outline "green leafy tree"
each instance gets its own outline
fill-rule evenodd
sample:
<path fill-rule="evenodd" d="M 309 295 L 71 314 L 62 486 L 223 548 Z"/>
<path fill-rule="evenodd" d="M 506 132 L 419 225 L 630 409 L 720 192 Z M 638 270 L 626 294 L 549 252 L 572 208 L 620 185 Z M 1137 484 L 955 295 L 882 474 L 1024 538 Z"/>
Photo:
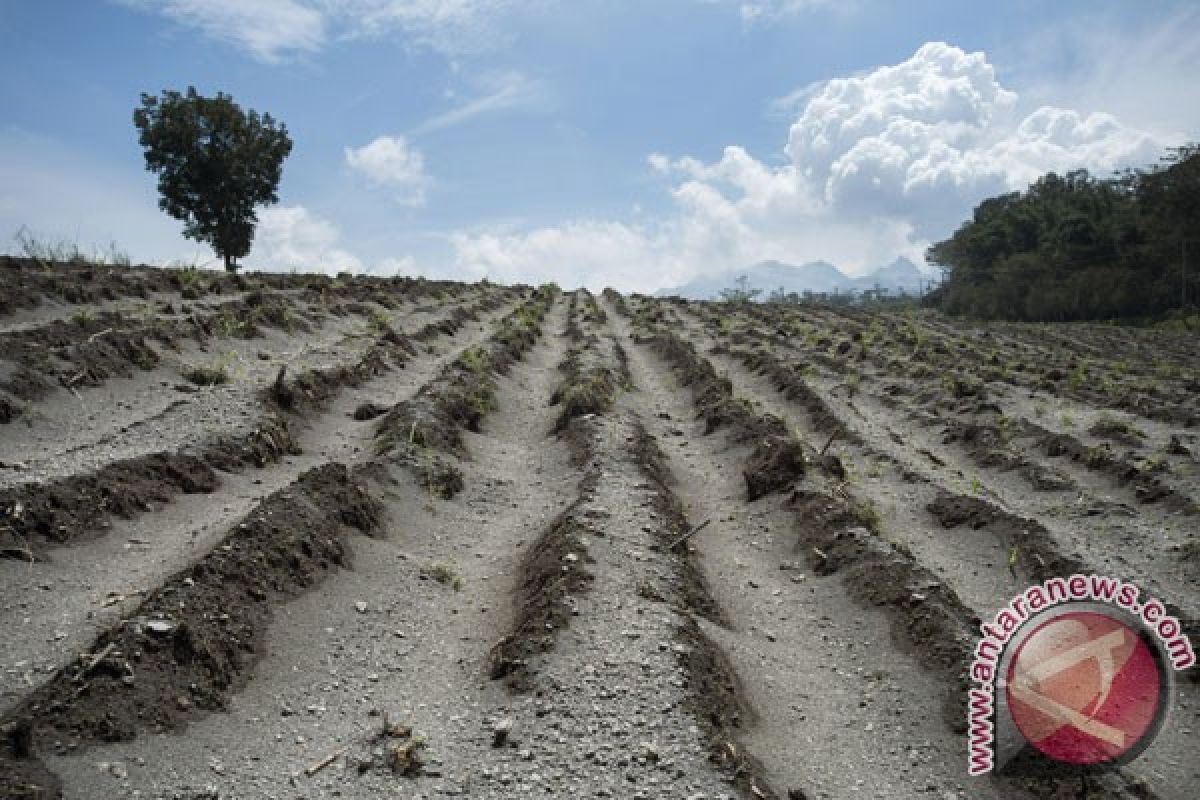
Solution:
<path fill-rule="evenodd" d="M 145 153 L 146 169 L 159 175 L 160 209 L 185 223 L 184 235 L 209 244 L 224 261 L 226 270 L 236 271 L 236 261 L 250 252 L 257 220 L 256 206 L 276 203 L 283 162 L 293 147 L 285 126 L 268 115 L 240 108 L 229 95 L 218 92 L 215 97 L 203 97 L 190 86 L 185 94 L 166 90 L 159 96 L 144 94 L 132 117 Z"/>
<path fill-rule="evenodd" d="M 1200 239 L 1200 148 L 1195 144 L 1170 150 L 1160 164 L 1141 170 L 1130 170 L 1113 179 L 1096 179 L 1083 170 L 1042 176 L 1025 190 L 983 200 L 953 236 L 930 247 L 926 260 L 943 268 L 946 280 L 926 301 L 947 311 L 984 317 L 1051 321 L 1153 317 L 1194 306 L 1196 297 L 1189 274 L 1189 252 L 1196 252 Z"/>

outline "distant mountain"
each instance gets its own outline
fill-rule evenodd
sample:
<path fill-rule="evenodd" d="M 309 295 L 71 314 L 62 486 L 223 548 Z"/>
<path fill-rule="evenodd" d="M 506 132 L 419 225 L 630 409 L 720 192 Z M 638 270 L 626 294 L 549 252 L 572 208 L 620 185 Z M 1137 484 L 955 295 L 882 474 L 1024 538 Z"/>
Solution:
<path fill-rule="evenodd" d="M 890 291 L 895 292 L 903 290 L 913 293 L 919 292 L 925 284 L 929 280 L 914 263 L 904 257 L 900 257 L 891 263 L 853 281 L 855 287 L 861 289 L 872 289 L 877 285 Z"/>
<path fill-rule="evenodd" d="M 774 261 L 764 261 L 742 269 L 736 269 L 700 276 L 680 286 L 659 290 L 655 296 L 677 295 L 691 299 L 716 299 L 723 289 L 735 287 L 739 278 L 744 275 L 747 279 L 748 288 L 763 290 L 760 299 L 765 299 L 768 294 L 782 287 L 786 293 L 810 291 L 820 293 L 859 291 L 872 289 L 878 286 L 894 292 L 902 290 L 914 293 L 920 291 L 927 279 L 916 265 L 906 258 L 900 258 L 859 278 L 850 278 L 835 266 L 825 261 L 816 261 L 797 266 Z"/>

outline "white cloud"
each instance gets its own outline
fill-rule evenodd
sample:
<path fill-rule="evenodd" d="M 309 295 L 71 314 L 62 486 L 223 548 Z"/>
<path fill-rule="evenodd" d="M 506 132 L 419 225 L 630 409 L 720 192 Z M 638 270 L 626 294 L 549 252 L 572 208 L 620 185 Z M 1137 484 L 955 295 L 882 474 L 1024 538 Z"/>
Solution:
<path fill-rule="evenodd" d="M 420 151 L 410 146 L 404 137 L 381 136 L 361 148 L 345 148 L 345 158 L 349 167 L 365 176 L 373 184 L 398 190 L 398 199 L 406 205 L 421 206 L 425 201 L 425 190 L 430 181 L 424 170 L 424 160 Z"/>
<path fill-rule="evenodd" d="M 512 109 L 539 107 L 547 102 L 548 93 L 545 84 L 540 81 L 532 79 L 517 71 L 484 74 L 477 81 L 483 89 L 481 94 L 451 110 L 432 117 L 409 132 L 415 137 L 458 125 L 481 115 Z M 456 96 L 452 90 L 447 90 L 450 98 Z"/>
<path fill-rule="evenodd" d="M 667 240 L 635 227 L 618 222 L 583 220 L 517 234 L 491 233 L 473 234 L 454 234 L 450 240 L 456 251 L 456 274 L 467 280 L 489 279 L 494 281 L 536 283 L 554 281 L 569 287 L 584 285 L 602 289 L 605 285 L 632 286 L 641 284 L 643 272 L 650 263 L 660 268 L 671 258 L 666 251 Z"/>
<path fill-rule="evenodd" d="M 274 271 L 292 270 L 333 274 L 343 271 L 356 273 L 363 271 L 363 263 L 351 253 L 337 246 L 341 233 L 335 224 L 312 213 L 303 206 L 280 206 L 259 211 L 259 222 L 253 248 L 248 263 L 255 269 Z"/>
<path fill-rule="evenodd" d="M 647 163 L 655 172 L 662 173 L 668 172 L 670 168 L 670 161 L 668 157 L 660 153 L 651 153 L 647 158 Z"/>
<path fill-rule="evenodd" d="M 375 38 L 398 33 L 409 45 L 427 48 L 449 55 L 489 50 L 502 38 L 496 30 L 495 19 L 516 5 L 515 0 L 157 0 L 115 0 L 123 4 L 149 12 L 156 12 L 181 25 L 197 29 L 210 38 L 240 47 L 258 60 L 273 64 L 294 55 L 321 50 L 331 39 Z"/>
<path fill-rule="evenodd" d="M 1196 66 L 1200 61 L 1200 7 L 1193 3 L 1170 13 L 1143 15 L 1133 24 L 1114 21 L 1109 14 L 1099 13 L 1040 28 L 1038 33 L 1023 37 L 1005 59 L 1014 65 L 1014 79 L 1030 86 L 1024 93 L 1041 105 L 1070 105 L 1085 111 L 1104 110 L 1122 119 L 1137 119 L 1139 126 L 1173 142 L 1200 137 L 1200 84 L 1195 80 Z"/>
<path fill-rule="evenodd" d="M 318 9 L 296 0 L 160 0 L 121 0 L 127 5 L 147 11 L 155 11 L 181 25 L 198 29 L 209 37 L 242 48 L 261 61 L 275 63 L 292 54 L 319 50 L 326 38 L 326 19 Z"/>
<path fill-rule="evenodd" d="M 739 12 L 744 23 L 748 24 L 785 17 L 795 16 L 815 10 L 827 8 L 835 4 L 830 0 L 756 0 L 752 2 L 739 2 Z"/>
<path fill-rule="evenodd" d="M 833 11 L 839 13 L 845 13 L 857 6 L 859 0 L 698 0 L 704 4 L 726 6 L 736 8 L 744 26 L 749 27 L 756 24 L 763 24 L 816 11 Z"/>
<path fill-rule="evenodd" d="M 410 42 L 452 56 L 489 50 L 505 38 L 497 30 L 496 19 L 505 13 L 522 5 L 513 0 L 315 0 L 328 14 L 341 22 L 346 37 L 379 37 L 398 32 Z"/>
<path fill-rule="evenodd" d="M 452 240 L 459 265 L 477 276 L 485 274 L 504 280 L 556 280 L 562 283 L 650 290 L 679 283 L 696 274 L 743 266 L 769 258 L 794 263 L 826 258 L 854 273 L 904 255 L 919 263 L 930 240 L 948 235 L 983 197 L 1022 187 L 1042 173 L 1085 167 L 1102 176 L 1116 167 L 1151 163 L 1161 151 L 1161 141 L 1102 112 L 1084 113 L 1048 105 L 1024 111 L 1018 95 L 1000 84 L 986 56 L 941 43 L 928 43 L 903 63 L 805 88 L 794 101 L 802 103 L 789 130 L 785 153 L 789 161 L 779 167 L 755 158 L 740 146 L 727 146 L 719 160 L 709 163 L 687 156 L 673 160 L 658 152 L 646 158 L 651 171 L 673 177 L 674 212 L 655 223 L 635 226 L 613 221 L 582 220 L 520 233 L 458 235 Z"/>
<path fill-rule="evenodd" d="M 1147 134 L 1124 126 L 1110 115 L 1095 113 L 1085 116 L 1071 110 L 1043 106 L 1022 118 L 1017 94 L 1001 86 L 983 53 L 970 53 L 937 41 L 923 46 L 907 61 L 856 77 L 833 80 L 811 95 L 791 129 L 785 151 L 808 189 L 833 212 L 856 215 L 870 213 L 908 217 L 925 235 L 940 235 L 982 197 L 1008 189 L 1020 188 L 1045 171 L 1085 167 L 1101 173 L 1120 165 L 1148 163 L 1160 152 L 1160 144 Z"/>

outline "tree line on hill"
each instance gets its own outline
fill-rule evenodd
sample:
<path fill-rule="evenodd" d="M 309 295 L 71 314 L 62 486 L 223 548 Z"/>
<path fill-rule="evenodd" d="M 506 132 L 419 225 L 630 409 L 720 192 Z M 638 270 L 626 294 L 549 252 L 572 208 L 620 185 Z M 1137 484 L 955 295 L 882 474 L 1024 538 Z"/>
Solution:
<path fill-rule="evenodd" d="M 944 281 L 925 301 L 950 313 L 982 317 L 1038 321 L 1159 317 L 1179 309 L 1195 308 L 1200 301 L 1200 196 L 1200 143 L 1170 149 L 1160 164 L 1140 170 L 1128 170 L 1109 179 L 1096 179 L 1085 170 L 1045 175 L 1022 192 L 1014 192 L 986 199 L 951 237 L 928 248 L 927 261 L 944 269 Z"/>

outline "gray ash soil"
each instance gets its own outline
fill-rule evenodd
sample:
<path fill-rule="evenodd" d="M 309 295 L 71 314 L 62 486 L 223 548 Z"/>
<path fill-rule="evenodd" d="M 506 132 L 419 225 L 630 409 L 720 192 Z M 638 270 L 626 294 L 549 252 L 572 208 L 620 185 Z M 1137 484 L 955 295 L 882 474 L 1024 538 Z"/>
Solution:
<path fill-rule="evenodd" d="M 803 378 L 825 409 L 837 409 L 835 425 L 845 432 L 831 447 L 849 472 L 849 490 L 868 506 L 883 538 L 904 545 L 965 602 L 970 618 L 987 618 L 1016 592 L 1049 576 L 1082 570 L 1135 578 L 1149 592 L 1176 604 L 1175 612 L 1194 630 L 1195 577 L 1179 559 L 1177 546 L 1159 550 L 1163 534 L 1193 538 L 1196 531 L 1186 515 L 1149 505 L 1135 515 L 1066 515 L 1059 505 L 1047 504 L 1011 471 L 977 465 L 954 445 L 948 446 L 904 409 L 878 400 L 865 379 L 852 399 L 836 389 L 846 379 L 817 373 Z M 1200 701 L 1191 682 L 1184 679 L 1177 688 L 1170 723 L 1147 754 L 1127 768 L 1133 780 L 1144 780 L 1163 796 L 1174 796 L 1177 788 L 1196 777 L 1194 731 L 1200 727 Z M 819 443 L 827 438 L 817 434 L 832 427 L 805 402 L 792 401 L 779 392 L 780 386 L 727 354 L 715 352 L 712 357 L 733 380 L 736 389 L 765 410 L 778 414 Z M 1074 507 L 1089 507 L 1103 500 L 1074 487 L 1067 502 Z M 796 363 L 795 353 L 782 345 L 772 349 L 788 363 Z M 1097 532 L 1126 529 L 1120 538 L 1098 540 Z M 697 342 L 713 341 L 697 328 L 690 332 Z M 1018 562 L 1008 563 L 1015 547 Z"/>
<path fill-rule="evenodd" d="M 108 518 L 90 541 L 45 552 L 45 563 L 34 566 L 14 559 L 0 560 L 0 576 L 15 592 L 0 605 L 0 620 L 11 635 L 0 674 L 0 708 L 7 708 L 28 687 L 36 684 L 38 675 L 52 672 L 84 649 L 101 627 L 172 573 L 208 550 L 225 529 L 268 494 L 284 487 L 306 470 L 331 462 L 355 464 L 370 456 L 373 434 L 371 427 L 353 419 L 352 411 L 366 396 L 398 398 L 413 393 L 457 353 L 482 338 L 494 311 L 447 340 L 430 340 L 426 352 L 403 367 L 340 394 L 326 412 L 291 422 L 295 452 L 262 469 L 221 477 L 219 485 L 206 492 L 172 497 L 126 518 Z"/>
<path fill-rule="evenodd" d="M 0 261 L 0 335 L 22 347 L 1 369 L 7 422 L 0 431 L 0 551 L 0 798 L 552 797 L 833 798 L 1190 797 L 1197 773 L 1198 684 L 1182 679 L 1170 725 L 1145 755 L 1113 776 L 1083 779 L 967 778 L 962 695 L 976 624 L 1024 585 L 1061 566 L 1130 574 L 1187 616 L 1196 608 L 1197 441 L 1187 408 L 1196 384 L 1195 348 L 1176 337 L 1090 326 L 987 326 L 850 309 L 723 308 L 655 300 L 419 281 L 94 269 Z M 87 342 L 106 326 L 200 333 L 142 338 L 153 359 Z M 231 384 L 181 390 L 183 370 L 230 355 Z M 266 424 L 281 437 L 270 452 L 220 456 L 214 443 L 248 439 Z M 248 301 L 261 310 L 253 333 L 203 322 Z M 1076 458 L 1050 455 L 1037 443 L 1047 436 L 1084 447 Z M 63 337 L 50 359 L 29 342 L 39 329 Z"/>

